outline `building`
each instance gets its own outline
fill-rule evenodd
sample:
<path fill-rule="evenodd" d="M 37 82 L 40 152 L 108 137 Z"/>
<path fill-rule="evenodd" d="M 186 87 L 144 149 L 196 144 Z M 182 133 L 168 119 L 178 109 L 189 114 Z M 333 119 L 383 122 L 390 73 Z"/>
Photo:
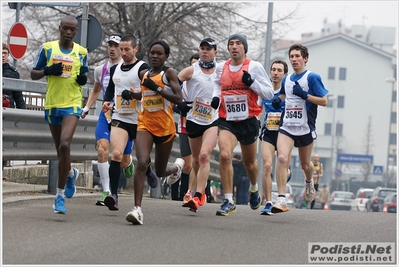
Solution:
<path fill-rule="evenodd" d="M 396 171 L 397 153 L 396 133 L 397 111 L 397 55 L 394 49 L 396 29 L 388 27 L 372 27 L 368 29 L 364 26 L 357 26 L 347 29 L 339 22 L 335 25 L 325 22 L 321 33 L 308 33 L 302 34 L 302 40 L 298 42 L 307 46 L 309 50 L 309 61 L 306 68 L 321 75 L 324 85 L 329 91 L 329 103 L 327 107 L 319 107 L 316 127 L 317 137 L 314 147 L 314 152 L 320 154 L 321 160 L 325 167 L 325 182 L 330 181 L 337 175 L 345 181 L 355 176 L 358 181 L 364 179 L 364 167 L 359 164 L 348 164 L 346 170 L 342 170 L 342 164 L 337 161 L 337 154 L 348 154 L 372 156 L 373 160 L 372 165 L 380 171 L 382 166 L 383 173 L 373 173 L 374 168 L 371 168 L 369 180 L 383 180 L 387 169 Z M 283 42 L 279 41 L 271 53 L 271 62 L 278 59 L 284 60 L 289 64 L 288 49 L 292 42 Z M 297 149 L 293 150 L 293 165 L 298 165 Z M 342 172 L 336 173 L 336 169 Z M 288 47 L 283 45 L 289 43 Z"/>

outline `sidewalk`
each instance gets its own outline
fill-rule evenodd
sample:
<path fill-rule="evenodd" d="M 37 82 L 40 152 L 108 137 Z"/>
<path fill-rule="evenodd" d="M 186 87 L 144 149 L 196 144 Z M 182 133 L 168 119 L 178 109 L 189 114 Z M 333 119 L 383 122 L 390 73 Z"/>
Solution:
<path fill-rule="evenodd" d="M 2 197 L 2 203 L 14 202 L 24 200 L 43 198 L 54 198 L 54 194 L 48 193 L 48 186 L 46 185 L 35 184 L 19 183 L 7 181 L 3 180 L 1 189 Z M 76 195 L 92 195 L 98 192 L 100 196 L 100 190 L 92 188 L 77 187 Z"/>

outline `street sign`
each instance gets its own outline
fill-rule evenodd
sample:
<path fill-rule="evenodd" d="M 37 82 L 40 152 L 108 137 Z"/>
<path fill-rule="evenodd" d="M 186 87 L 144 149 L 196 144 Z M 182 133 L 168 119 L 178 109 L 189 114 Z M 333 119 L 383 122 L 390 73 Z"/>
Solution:
<path fill-rule="evenodd" d="M 383 166 L 374 166 L 373 169 L 373 174 L 376 175 L 383 175 Z"/>
<path fill-rule="evenodd" d="M 17 22 L 11 27 L 8 38 L 8 43 L 11 56 L 16 60 L 17 60 L 23 57 L 27 49 L 28 43 L 28 36 L 27 31 L 25 27 L 22 23 L 18 22 Z"/>
<path fill-rule="evenodd" d="M 89 14 L 88 17 L 89 18 L 88 23 L 88 28 L 86 29 L 87 35 L 87 49 L 89 53 L 96 49 L 103 39 L 103 32 L 101 24 L 98 20 L 98 19 L 93 16 Z M 81 15 L 77 17 L 78 23 L 79 33 L 76 34 L 73 40 L 75 42 L 79 44 L 81 43 L 81 39 L 80 30 L 84 31 L 84 29 L 82 29 L 82 15 Z"/>
<path fill-rule="evenodd" d="M 337 178 L 341 178 L 343 174 L 341 170 L 339 169 L 338 168 L 335 172 L 336 179 Z"/>

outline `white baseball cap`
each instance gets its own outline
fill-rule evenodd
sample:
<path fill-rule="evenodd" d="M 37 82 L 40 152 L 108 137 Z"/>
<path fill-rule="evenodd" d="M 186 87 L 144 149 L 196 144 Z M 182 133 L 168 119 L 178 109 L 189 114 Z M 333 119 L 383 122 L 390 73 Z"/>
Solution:
<path fill-rule="evenodd" d="M 107 41 L 107 43 L 111 42 L 111 41 L 116 43 L 119 44 L 121 40 L 121 36 L 114 34 L 112 36 L 111 34 Z"/>

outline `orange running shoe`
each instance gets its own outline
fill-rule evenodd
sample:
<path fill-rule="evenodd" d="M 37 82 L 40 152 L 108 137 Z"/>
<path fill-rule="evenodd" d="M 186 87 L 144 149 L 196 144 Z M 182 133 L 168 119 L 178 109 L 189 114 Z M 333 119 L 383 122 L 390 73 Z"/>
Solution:
<path fill-rule="evenodd" d="M 189 207 L 188 204 L 189 201 L 193 199 L 192 198 L 191 195 L 187 194 L 185 194 L 183 200 L 182 207 Z"/>

